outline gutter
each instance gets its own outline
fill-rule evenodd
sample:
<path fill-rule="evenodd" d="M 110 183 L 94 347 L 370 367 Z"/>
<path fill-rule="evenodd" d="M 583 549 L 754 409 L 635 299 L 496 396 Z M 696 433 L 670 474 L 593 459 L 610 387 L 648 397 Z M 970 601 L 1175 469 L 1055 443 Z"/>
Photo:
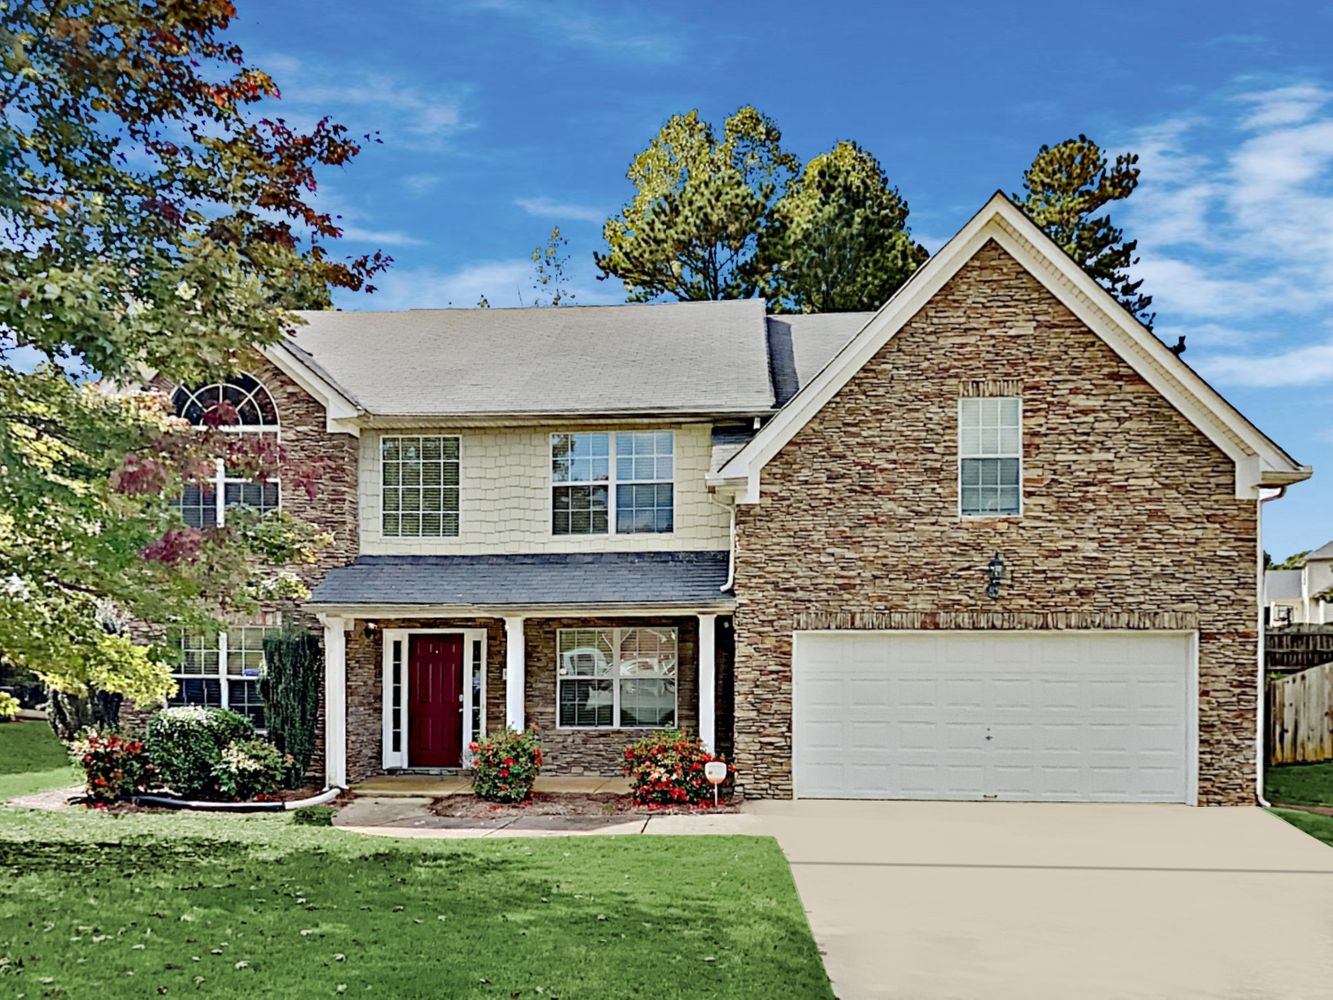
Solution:
<path fill-rule="evenodd" d="M 1283 498 L 1289 487 L 1285 484 L 1278 487 L 1276 493 L 1271 496 L 1260 498 L 1257 538 L 1258 590 L 1260 597 L 1258 604 L 1258 633 L 1257 696 L 1258 701 L 1256 715 L 1256 783 L 1255 794 L 1258 804 L 1264 808 L 1273 808 L 1264 795 L 1266 761 L 1265 754 L 1267 710 L 1266 669 L 1266 631 L 1264 621 L 1265 568 L 1263 564 L 1262 521 L 1262 504 Z"/>

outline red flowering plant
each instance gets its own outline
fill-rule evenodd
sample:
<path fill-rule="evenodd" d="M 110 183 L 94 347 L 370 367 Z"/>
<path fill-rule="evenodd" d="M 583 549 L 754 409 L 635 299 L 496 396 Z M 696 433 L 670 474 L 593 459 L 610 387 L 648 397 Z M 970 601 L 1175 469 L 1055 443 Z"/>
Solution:
<path fill-rule="evenodd" d="M 692 738 L 682 730 L 666 729 L 649 735 L 628 746 L 624 751 L 623 772 L 630 779 L 633 799 L 636 805 L 651 807 L 675 805 L 697 805 L 711 799 L 712 787 L 704 775 L 704 764 L 723 759 L 710 754 L 698 738 Z M 734 773 L 734 766 L 727 764 L 728 777 Z"/>
<path fill-rule="evenodd" d="M 508 729 L 470 744 L 469 749 L 472 755 L 472 780 L 474 792 L 480 798 L 496 802 L 515 803 L 525 801 L 529 796 L 543 762 L 543 756 L 535 725 L 525 732 L 518 732 Z"/>
<path fill-rule="evenodd" d="M 148 791 L 156 782 L 156 772 L 145 751 L 142 741 L 129 739 L 110 733 L 101 733 L 90 729 L 82 732 L 69 744 L 71 753 L 84 772 L 87 798 L 94 807 L 103 808 L 108 804 L 130 796 Z"/>

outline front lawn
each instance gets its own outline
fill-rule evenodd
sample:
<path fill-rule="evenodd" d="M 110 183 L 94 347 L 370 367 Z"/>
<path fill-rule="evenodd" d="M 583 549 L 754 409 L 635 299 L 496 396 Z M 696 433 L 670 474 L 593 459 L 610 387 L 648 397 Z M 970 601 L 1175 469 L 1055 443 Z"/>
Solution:
<path fill-rule="evenodd" d="M 1265 796 L 1270 802 L 1283 804 L 1333 807 L 1333 761 L 1311 764 L 1297 764 L 1277 766 L 1268 766 L 1265 770 Z"/>
<path fill-rule="evenodd" d="M 1333 847 L 1333 817 L 1318 814 L 1295 810 L 1273 809 L 1273 813 L 1304 832 L 1328 845 Z"/>
<path fill-rule="evenodd" d="M 460 842 L 388 840 L 293 824 L 288 816 L 225 817 L 189 814 L 40 813 L 0 808 L 0 991 L 39 996 L 137 997 L 159 995 L 302 997 L 316 996 L 606 998 L 832 996 L 787 864 L 774 840 L 748 837 L 588 837 Z"/>
<path fill-rule="evenodd" d="M 26 720 L 0 723 L 0 802 L 10 798 L 82 783 L 82 773 L 72 764 L 63 744 L 56 738 L 47 722 L 40 720 Z"/>

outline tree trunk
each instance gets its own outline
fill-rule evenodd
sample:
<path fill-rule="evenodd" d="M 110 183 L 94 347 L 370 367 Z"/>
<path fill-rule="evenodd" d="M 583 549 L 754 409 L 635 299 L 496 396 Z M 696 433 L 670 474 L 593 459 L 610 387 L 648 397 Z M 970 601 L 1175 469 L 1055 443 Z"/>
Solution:
<path fill-rule="evenodd" d="M 123 695 L 98 690 L 88 685 L 84 694 L 73 694 L 51 690 L 48 717 L 53 730 L 59 739 L 67 741 L 73 739 L 82 729 L 114 730 L 119 728 L 119 715 Z"/>

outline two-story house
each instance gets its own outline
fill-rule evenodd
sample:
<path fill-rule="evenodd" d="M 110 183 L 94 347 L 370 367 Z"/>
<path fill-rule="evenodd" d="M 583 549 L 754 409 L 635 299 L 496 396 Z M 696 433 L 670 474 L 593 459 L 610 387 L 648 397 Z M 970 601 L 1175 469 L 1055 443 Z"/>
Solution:
<path fill-rule="evenodd" d="M 276 434 L 294 457 L 320 456 L 329 468 L 317 496 L 221 480 L 199 499 L 198 523 L 225 516 L 228 503 L 282 504 L 335 534 L 304 609 L 322 624 L 326 662 L 324 764 L 329 782 L 344 785 L 390 769 L 466 767 L 469 741 L 503 726 L 538 724 L 551 771 L 617 773 L 623 747 L 646 730 L 679 725 L 732 756 L 747 796 L 1253 802 L 1260 677 L 1260 493 L 1309 476 L 1093 282 L 1001 195 L 996 196 L 876 314 L 768 317 L 761 301 L 538 309 L 317 313 L 234 382 L 177 398 L 240 400 L 243 429 Z M 182 700 L 223 701 L 253 712 L 259 621 L 192 649 L 182 673 Z"/>
<path fill-rule="evenodd" d="M 1333 624 L 1333 540 L 1306 554 L 1297 568 L 1270 570 L 1265 574 L 1265 599 L 1269 624 L 1273 626 Z"/>

